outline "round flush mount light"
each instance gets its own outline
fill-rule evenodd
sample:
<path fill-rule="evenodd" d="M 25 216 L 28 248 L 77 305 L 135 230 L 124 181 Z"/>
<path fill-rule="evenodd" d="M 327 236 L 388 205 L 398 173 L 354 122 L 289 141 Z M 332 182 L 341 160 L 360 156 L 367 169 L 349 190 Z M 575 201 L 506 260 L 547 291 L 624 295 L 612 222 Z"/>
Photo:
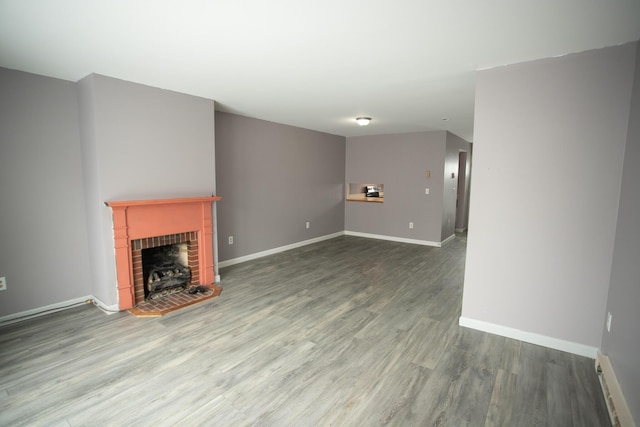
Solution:
<path fill-rule="evenodd" d="M 371 118 L 369 117 L 358 117 L 357 119 L 356 117 L 356 122 L 361 126 L 367 126 L 371 120 Z"/>

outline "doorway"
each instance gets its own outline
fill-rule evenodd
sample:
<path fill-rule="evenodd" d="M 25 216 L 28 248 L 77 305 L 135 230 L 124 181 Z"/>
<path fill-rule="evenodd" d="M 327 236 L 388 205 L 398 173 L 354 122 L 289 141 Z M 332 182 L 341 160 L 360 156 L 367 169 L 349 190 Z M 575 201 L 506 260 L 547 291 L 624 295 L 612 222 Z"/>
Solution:
<path fill-rule="evenodd" d="M 468 151 L 460 151 L 458 158 L 458 178 L 456 196 L 455 228 L 455 232 L 463 232 L 467 230 L 468 224 L 468 212 L 467 208 L 468 202 L 468 195 L 467 191 L 468 179 L 467 180 L 468 172 L 467 164 L 468 160 Z"/>

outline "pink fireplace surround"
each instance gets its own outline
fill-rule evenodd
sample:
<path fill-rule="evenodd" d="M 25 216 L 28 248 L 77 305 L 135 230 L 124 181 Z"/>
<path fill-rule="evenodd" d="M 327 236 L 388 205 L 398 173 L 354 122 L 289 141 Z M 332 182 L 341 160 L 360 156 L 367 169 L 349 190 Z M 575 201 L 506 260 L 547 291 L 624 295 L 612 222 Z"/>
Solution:
<path fill-rule="evenodd" d="M 147 239 L 186 233 L 197 238 L 197 261 L 200 285 L 209 285 L 215 283 L 213 241 L 212 203 L 222 199 L 218 196 L 206 197 L 175 199 L 127 201 L 106 202 L 112 210 L 117 277 L 119 309 L 126 310 L 134 307 L 137 302 L 134 279 L 133 242 L 140 239 Z"/>

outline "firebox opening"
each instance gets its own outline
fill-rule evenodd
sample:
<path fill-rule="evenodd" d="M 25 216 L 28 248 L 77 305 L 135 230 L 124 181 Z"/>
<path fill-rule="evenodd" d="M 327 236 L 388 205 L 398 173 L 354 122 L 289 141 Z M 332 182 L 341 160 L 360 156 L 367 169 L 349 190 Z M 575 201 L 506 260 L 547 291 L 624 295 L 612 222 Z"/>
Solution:
<path fill-rule="evenodd" d="M 187 243 L 177 243 L 168 245 L 155 247 L 142 250 L 143 277 L 144 283 L 144 293 L 145 299 L 153 299 L 185 288 L 191 281 L 191 272 L 188 266 L 188 247 Z"/>

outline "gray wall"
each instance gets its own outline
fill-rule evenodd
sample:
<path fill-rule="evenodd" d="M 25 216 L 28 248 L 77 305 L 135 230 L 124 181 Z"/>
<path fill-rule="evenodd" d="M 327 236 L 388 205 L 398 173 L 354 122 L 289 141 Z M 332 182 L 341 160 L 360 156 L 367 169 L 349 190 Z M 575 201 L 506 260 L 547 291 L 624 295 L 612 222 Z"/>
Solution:
<path fill-rule="evenodd" d="M 78 123 L 77 87 L 71 82 L 0 68 L 0 183 L 0 276 L 7 276 L 8 289 L 0 293 L 0 317 L 31 310 L 91 295 L 89 263 L 87 252 L 87 234 L 82 185 L 83 181 Z"/>
<path fill-rule="evenodd" d="M 596 348 L 600 346 L 610 276 L 635 58 L 635 44 L 625 45 L 483 71 L 478 73 L 476 93 L 473 187 L 471 203 L 462 317 Z"/>
<path fill-rule="evenodd" d="M 447 134 L 445 131 L 348 137 L 346 147 L 346 183 L 367 183 L 384 184 L 384 203 L 347 202 L 345 208 L 345 226 L 347 231 L 439 243 L 442 239 L 442 228 L 446 143 Z M 414 222 L 414 228 L 409 230 L 408 223 Z M 425 196 L 425 188 L 430 188 L 430 194 Z M 430 171 L 430 178 L 425 177 L 426 171 Z"/>
<path fill-rule="evenodd" d="M 216 111 L 216 169 L 218 190 L 223 199 L 218 205 L 219 259 L 225 261 L 331 234 L 344 231 L 344 210 L 345 138 L 318 132 Z M 228 245 L 228 236 L 234 236 L 234 245 Z M 310 221 L 310 229 L 305 228 L 306 221 Z"/>
<path fill-rule="evenodd" d="M 108 305 L 115 305 L 117 301 L 111 210 L 103 205 L 105 201 L 192 197 L 210 195 L 216 192 L 215 171 L 215 128 L 214 101 L 97 75 L 89 75 L 79 83 L 82 115 L 82 141 L 84 162 L 85 186 L 93 277 L 93 295 Z"/>
<path fill-rule="evenodd" d="M 611 279 L 607 303 L 607 312 L 612 313 L 611 332 L 603 331 L 602 353 L 608 354 L 636 423 L 640 422 L 640 338 L 640 311 L 637 306 L 640 301 L 640 229 L 637 222 L 640 217 L 640 192 L 637 187 L 640 182 L 640 110 L 640 43 L 638 43 L 636 53 L 635 77 L 626 145 L 617 227 L 613 257 Z"/>

